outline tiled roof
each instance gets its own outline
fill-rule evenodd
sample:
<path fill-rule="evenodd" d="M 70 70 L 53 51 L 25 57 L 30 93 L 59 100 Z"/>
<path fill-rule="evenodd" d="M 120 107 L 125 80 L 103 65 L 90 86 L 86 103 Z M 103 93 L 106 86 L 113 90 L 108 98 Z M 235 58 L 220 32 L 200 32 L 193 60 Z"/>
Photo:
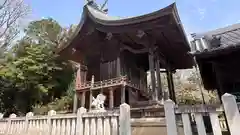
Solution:
<path fill-rule="evenodd" d="M 153 44 L 158 47 L 157 53 L 166 59 L 173 69 L 179 69 L 192 68 L 193 64 L 193 60 L 192 56 L 187 53 L 191 51 L 190 50 L 189 42 L 188 42 L 177 11 L 176 4 L 174 3 L 164 8 L 154 12 L 142 15 L 129 18 L 122 18 L 109 16 L 106 12 L 99 10 L 96 6 L 88 4 L 84 6 L 81 19 L 74 33 L 63 46 L 59 48 L 55 51 L 60 55 L 65 57 L 64 58 L 79 62 L 80 61 L 84 61 L 84 56 L 89 55 L 89 56 L 98 55 L 99 53 L 98 49 L 100 49 L 96 43 L 97 42 L 101 42 L 101 44 L 106 44 L 105 47 L 111 47 L 117 49 L 117 44 L 121 44 L 124 46 L 131 46 L 132 48 L 139 49 L 145 48 L 149 43 L 148 39 L 152 38 L 150 39 L 157 43 Z M 110 51 L 104 54 L 105 60 L 112 61 L 117 54 Z M 138 35 L 139 31 L 143 31 L 145 36 L 143 38 L 139 38 Z M 108 38 L 110 34 L 113 40 L 101 40 L 104 38 Z M 146 65 L 148 64 L 147 59 L 141 64 Z M 89 48 L 95 48 L 97 51 L 93 51 Z M 80 54 L 82 58 L 79 61 Z M 113 57 L 106 57 L 108 56 L 115 56 Z"/>
<path fill-rule="evenodd" d="M 235 47 L 240 45 L 240 24 L 235 24 L 230 26 L 218 29 L 204 33 L 198 34 L 192 34 L 194 41 L 191 42 L 191 49 L 192 53 L 210 52 L 212 51 L 219 50 L 231 47 Z"/>

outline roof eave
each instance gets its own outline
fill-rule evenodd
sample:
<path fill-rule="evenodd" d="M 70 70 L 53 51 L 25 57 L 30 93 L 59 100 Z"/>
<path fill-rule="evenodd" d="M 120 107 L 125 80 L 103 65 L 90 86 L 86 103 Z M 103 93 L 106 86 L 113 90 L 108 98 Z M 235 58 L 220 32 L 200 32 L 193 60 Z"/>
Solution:
<path fill-rule="evenodd" d="M 186 44 L 188 49 L 191 50 L 190 45 L 187 38 L 187 35 L 183 27 L 183 25 L 179 16 L 176 5 L 174 2 L 173 7 L 173 16 L 176 22 L 177 22 L 177 26 L 182 35 L 184 39 L 185 44 Z"/>
<path fill-rule="evenodd" d="M 85 21 L 87 16 L 91 18 L 95 24 L 96 23 L 97 23 L 104 26 L 114 26 L 127 25 L 149 20 L 166 15 L 168 15 L 172 13 L 172 12 L 176 14 L 176 7 L 175 3 L 172 4 L 164 8 L 154 12 L 147 14 L 130 18 L 121 19 L 111 20 L 104 20 L 95 16 L 90 12 L 90 8 L 92 8 L 88 5 L 86 5 L 84 6 L 82 16 L 80 22 L 77 27 L 74 33 L 67 41 L 67 42 L 62 43 L 59 48 L 54 52 L 60 54 L 63 50 L 64 50 L 70 47 L 71 42 L 74 40 L 79 33 Z M 178 26 L 181 32 L 182 32 L 183 29 L 182 26 Z M 101 11 L 97 11 L 95 12 L 99 12 Z M 186 34 L 182 35 L 185 36 L 185 35 Z M 103 12 L 102 14 L 104 14 Z"/>

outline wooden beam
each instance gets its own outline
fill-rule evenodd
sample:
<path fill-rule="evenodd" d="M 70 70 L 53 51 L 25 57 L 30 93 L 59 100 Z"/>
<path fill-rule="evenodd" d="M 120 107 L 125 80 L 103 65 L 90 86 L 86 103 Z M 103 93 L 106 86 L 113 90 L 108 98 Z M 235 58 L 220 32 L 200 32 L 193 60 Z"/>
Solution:
<path fill-rule="evenodd" d="M 167 65 L 168 65 L 166 61 L 166 57 L 161 51 L 158 46 L 157 48 L 156 46 L 156 49 L 154 51 L 155 54 L 158 58 L 159 62 L 160 62 L 162 67 L 167 67 Z M 161 67 L 160 66 L 160 68 L 161 68 Z"/>
<path fill-rule="evenodd" d="M 143 47 L 147 47 L 144 43 L 142 44 L 137 43 L 134 39 L 127 34 L 124 35 L 135 44 L 137 45 L 141 45 Z M 145 31 L 144 34 L 145 36 Z M 139 38 L 139 37 L 138 36 L 138 38 Z M 142 37 L 141 36 L 141 38 L 142 38 Z"/>
<path fill-rule="evenodd" d="M 139 49 L 134 49 L 128 46 L 124 46 L 120 49 L 125 50 L 127 50 L 135 54 L 140 54 L 149 52 L 148 51 L 148 49 L 147 48 Z M 122 43 L 122 44 L 127 45 L 126 43 Z"/>

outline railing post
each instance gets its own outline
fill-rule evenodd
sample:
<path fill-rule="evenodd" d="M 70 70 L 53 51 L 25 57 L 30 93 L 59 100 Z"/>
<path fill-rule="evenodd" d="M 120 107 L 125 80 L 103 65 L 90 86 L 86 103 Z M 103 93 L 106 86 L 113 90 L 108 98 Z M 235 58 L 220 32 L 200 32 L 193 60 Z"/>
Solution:
<path fill-rule="evenodd" d="M 210 118 L 213 131 L 214 135 L 222 135 L 221 127 L 220 126 L 220 122 L 218 116 L 219 114 L 215 112 L 211 112 L 210 114 Z"/>
<path fill-rule="evenodd" d="M 29 121 L 29 117 L 32 117 L 34 115 L 33 112 L 28 112 L 26 115 L 25 119 L 24 132 L 27 133 L 28 133 L 28 129 Z"/>
<path fill-rule="evenodd" d="M 226 93 L 222 96 L 222 101 L 226 116 L 228 125 L 229 125 L 229 128 L 231 135 L 239 135 L 240 119 L 239 109 L 238 108 L 235 97 L 233 95 Z"/>
<path fill-rule="evenodd" d="M 82 107 L 78 109 L 77 112 L 77 119 L 76 128 L 77 126 L 76 131 L 76 135 L 83 135 L 84 134 L 84 130 L 83 127 L 84 129 L 83 123 L 84 125 L 83 121 L 82 114 L 86 112 L 86 109 L 83 107 Z"/>
<path fill-rule="evenodd" d="M 3 119 L 4 114 L 0 113 L 0 119 Z"/>
<path fill-rule="evenodd" d="M 6 129 L 5 130 L 6 126 L 5 123 L 1 125 L 0 123 L 0 134 L 4 133 Z M 0 120 L 3 119 L 4 114 L 2 113 L 0 113 Z M 7 123 L 6 122 L 6 124 L 7 124 Z"/>
<path fill-rule="evenodd" d="M 9 134 L 11 131 L 11 125 L 12 123 L 11 122 L 12 118 L 16 118 L 17 116 L 17 115 L 13 113 L 14 114 L 12 114 L 9 116 L 7 125 L 6 132 L 5 134 Z"/>
<path fill-rule="evenodd" d="M 207 135 L 206 132 L 206 126 L 205 128 L 203 117 L 201 113 L 195 113 L 195 119 L 197 127 L 197 130 L 199 135 Z"/>
<path fill-rule="evenodd" d="M 120 111 L 119 122 L 120 126 L 119 131 L 120 131 L 120 135 L 131 135 L 131 128 L 130 119 L 131 121 L 130 114 L 130 106 L 128 104 L 124 103 L 120 105 Z"/>
<path fill-rule="evenodd" d="M 193 135 L 192 132 L 191 124 L 190 120 L 189 115 L 188 113 L 184 113 L 180 115 L 182 116 L 182 121 L 185 135 Z"/>
<path fill-rule="evenodd" d="M 168 99 L 170 100 L 166 100 L 164 103 L 165 118 L 166 120 L 167 134 L 170 135 L 178 135 L 176 120 L 175 111 L 175 104 L 172 100 Z"/>
<path fill-rule="evenodd" d="M 51 135 L 52 124 L 51 121 L 51 116 L 56 115 L 56 111 L 52 110 L 51 109 L 48 113 L 47 122 L 48 128 L 47 132 L 48 130 L 47 135 Z"/>

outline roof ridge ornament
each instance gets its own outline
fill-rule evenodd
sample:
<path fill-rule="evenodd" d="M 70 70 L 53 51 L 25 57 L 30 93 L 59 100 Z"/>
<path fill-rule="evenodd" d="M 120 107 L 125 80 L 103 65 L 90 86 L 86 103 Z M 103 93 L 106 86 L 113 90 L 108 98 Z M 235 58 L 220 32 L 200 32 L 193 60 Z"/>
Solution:
<path fill-rule="evenodd" d="M 88 5 L 94 8 L 99 10 L 99 7 L 95 1 L 96 0 L 85 0 L 85 5 Z"/>
<path fill-rule="evenodd" d="M 106 13 L 108 12 L 108 8 L 105 8 L 108 2 L 108 0 L 105 0 L 103 4 L 101 5 L 96 3 L 96 0 L 85 0 L 85 5 L 88 5 L 94 8 L 95 9 L 100 11 Z"/>

